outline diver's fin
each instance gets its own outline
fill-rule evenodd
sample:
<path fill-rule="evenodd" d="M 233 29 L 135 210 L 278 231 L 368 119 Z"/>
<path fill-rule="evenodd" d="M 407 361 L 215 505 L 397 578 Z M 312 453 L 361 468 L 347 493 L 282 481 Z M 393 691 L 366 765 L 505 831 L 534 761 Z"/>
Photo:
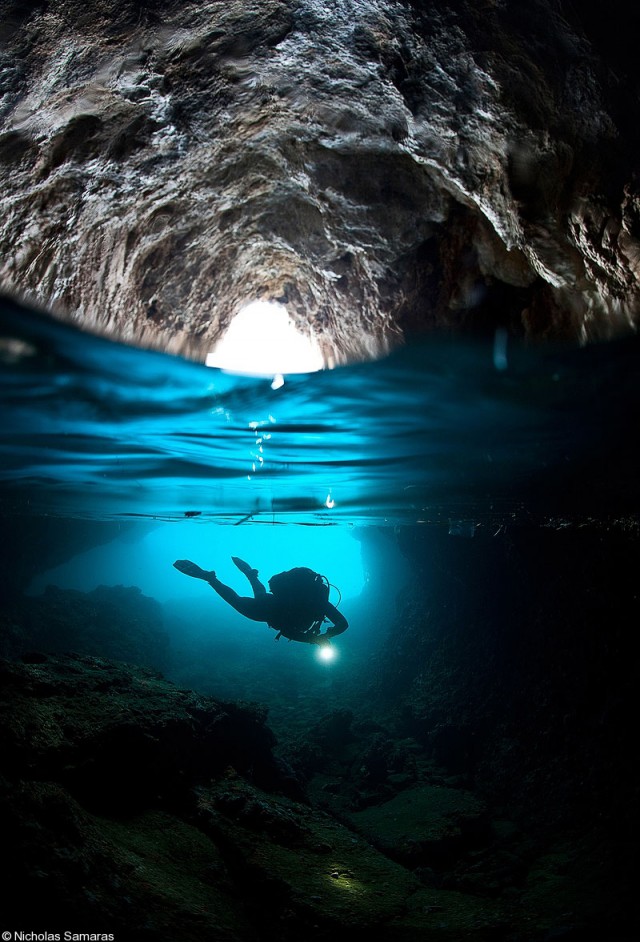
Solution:
<path fill-rule="evenodd" d="M 238 557 L 232 556 L 231 558 L 236 567 L 246 576 L 257 575 L 258 570 L 252 568 L 249 564 Z"/>
<path fill-rule="evenodd" d="M 215 578 L 215 572 L 211 571 L 206 571 L 194 563 L 189 560 L 176 560 L 173 564 L 174 568 L 184 574 L 196 578 L 208 581 L 211 577 Z"/>

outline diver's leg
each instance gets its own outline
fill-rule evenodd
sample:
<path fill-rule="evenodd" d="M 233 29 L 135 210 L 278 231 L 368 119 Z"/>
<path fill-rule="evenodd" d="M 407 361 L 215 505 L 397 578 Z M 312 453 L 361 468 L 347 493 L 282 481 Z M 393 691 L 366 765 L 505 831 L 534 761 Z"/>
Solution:
<path fill-rule="evenodd" d="M 234 590 L 217 579 L 215 573 L 211 573 L 207 580 L 209 585 L 216 591 L 219 596 L 238 612 L 244 616 L 256 621 L 268 621 L 268 612 L 265 604 L 266 600 L 266 593 L 262 596 L 252 598 L 239 596 Z"/>
<path fill-rule="evenodd" d="M 247 578 L 252 588 L 255 597 L 257 598 L 266 594 L 266 589 L 260 581 L 258 577 L 258 570 L 250 567 L 248 563 L 238 557 L 231 556 L 232 560 L 236 566 Z"/>
<path fill-rule="evenodd" d="M 257 592 L 254 598 L 239 596 L 235 591 L 218 580 L 214 571 L 206 571 L 189 560 L 177 560 L 173 565 L 177 570 L 187 575 L 205 581 L 229 604 L 242 615 L 256 621 L 267 621 L 268 617 L 266 592 L 256 576 L 256 582 L 263 592 Z"/>

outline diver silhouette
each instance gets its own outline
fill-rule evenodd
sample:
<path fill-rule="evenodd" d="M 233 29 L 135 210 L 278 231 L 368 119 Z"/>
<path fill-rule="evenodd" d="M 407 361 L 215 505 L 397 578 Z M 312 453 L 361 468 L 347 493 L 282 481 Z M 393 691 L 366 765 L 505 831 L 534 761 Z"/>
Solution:
<path fill-rule="evenodd" d="M 298 567 L 273 576 L 269 581 L 269 593 L 258 577 L 258 571 L 240 558 L 231 556 L 236 567 L 247 577 L 253 592 L 253 597 L 241 596 L 217 578 L 215 571 L 207 571 L 188 560 L 178 560 L 172 565 L 185 575 L 205 581 L 230 605 L 238 612 L 251 620 L 265 622 L 277 632 L 276 640 L 283 636 L 290 640 L 314 644 L 329 644 L 331 638 L 345 631 L 349 622 L 329 601 L 329 583 L 324 577 L 305 567 Z M 321 627 L 326 619 L 333 624 L 322 633 Z"/>

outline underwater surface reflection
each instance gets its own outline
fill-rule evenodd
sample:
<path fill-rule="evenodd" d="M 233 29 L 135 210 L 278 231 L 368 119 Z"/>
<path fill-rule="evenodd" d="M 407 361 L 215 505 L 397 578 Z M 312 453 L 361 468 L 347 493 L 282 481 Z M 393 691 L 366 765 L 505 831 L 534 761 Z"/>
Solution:
<path fill-rule="evenodd" d="M 221 522 L 316 523 L 409 523 L 450 521 L 453 528 L 486 521 L 493 524 L 530 516 L 627 514 L 636 511 L 639 346 L 637 337 L 582 349 L 527 346 L 500 333 L 495 338 L 474 340 L 436 336 L 416 338 L 383 360 L 289 378 L 276 390 L 267 379 L 235 376 L 172 356 L 125 346 L 85 333 L 4 299 L 1 305 L 0 340 L 2 402 L 0 475 L 6 508 L 103 519 L 121 515 L 172 519 L 197 516 Z"/>

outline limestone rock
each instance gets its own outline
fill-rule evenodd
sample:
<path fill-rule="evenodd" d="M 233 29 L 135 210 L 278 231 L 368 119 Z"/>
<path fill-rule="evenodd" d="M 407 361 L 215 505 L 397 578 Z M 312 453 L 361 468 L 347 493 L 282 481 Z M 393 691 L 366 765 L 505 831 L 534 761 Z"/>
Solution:
<path fill-rule="evenodd" d="M 638 118 L 632 61 L 590 14 L 554 0 L 527 3 L 373 0 L 327 3 L 316 0 L 202 2 L 102 0 L 88 8 L 74 0 L 23 3 L 3 3 L 4 91 L 0 130 L 0 277 L 7 288 L 85 326 L 130 341 L 204 359 L 242 305 L 258 298 L 284 301 L 301 330 L 319 340 L 327 363 L 380 354 L 411 331 L 433 327 L 494 329 L 497 325 L 538 337 L 602 338 L 630 331 L 638 322 L 640 260 L 635 136 Z M 632 33 L 631 11 L 619 31 Z"/>

